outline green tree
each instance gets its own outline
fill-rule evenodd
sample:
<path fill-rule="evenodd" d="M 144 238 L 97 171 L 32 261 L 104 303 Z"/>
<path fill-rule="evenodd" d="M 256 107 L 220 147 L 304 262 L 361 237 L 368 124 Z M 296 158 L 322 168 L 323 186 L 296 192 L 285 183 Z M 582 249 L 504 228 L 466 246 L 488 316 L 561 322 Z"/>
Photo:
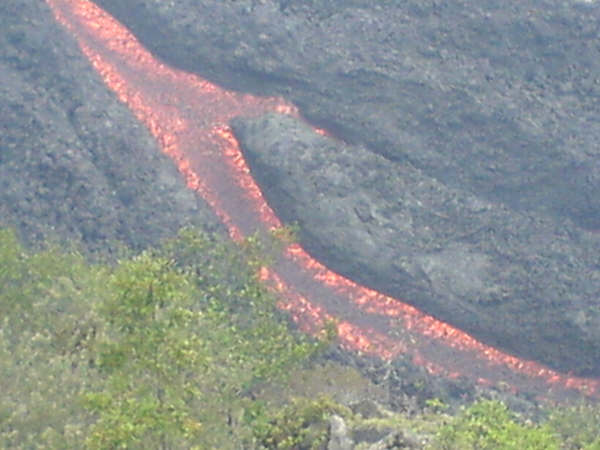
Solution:
<path fill-rule="evenodd" d="M 86 395 L 86 405 L 99 416 L 86 443 L 93 448 L 130 448 L 135 446 L 169 448 L 183 444 L 188 439 L 193 439 L 201 432 L 200 413 L 193 408 L 198 405 L 193 401 L 199 394 L 196 380 L 203 374 L 206 365 L 211 363 L 206 351 L 206 345 L 193 328 L 205 326 L 201 312 L 191 310 L 193 294 L 188 278 L 173 270 L 169 261 L 145 253 L 121 264 L 109 278 L 107 289 L 111 294 L 98 307 L 98 312 L 106 324 L 97 344 L 97 365 L 108 378 L 103 389 Z"/>
<path fill-rule="evenodd" d="M 13 232 L 0 229 L 0 373 L 3 383 L 0 393 L 0 448 L 190 448 L 194 446 L 226 448 L 243 443 L 253 444 L 252 424 L 242 418 L 255 402 L 253 397 L 260 386 L 276 383 L 321 347 L 312 339 L 296 334 L 275 307 L 275 299 L 257 282 L 256 273 L 261 251 L 252 240 L 240 247 L 189 229 L 160 249 L 148 251 L 114 265 L 90 264 L 78 252 L 62 252 L 55 248 L 31 253 L 21 248 Z"/>
<path fill-rule="evenodd" d="M 102 284 L 104 268 L 88 266 L 78 253 L 65 254 L 53 248 L 31 254 L 21 247 L 12 231 L 0 228 L 0 378 L 2 385 L 0 392 L 0 448 L 76 448 L 82 446 L 88 424 L 92 419 L 79 400 L 83 392 L 94 388 L 100 381 L 99 373 L 88 363 L 91 357 L 90 344 L 93 340 L 98 323 L 89 307 L 103 295 Z"/>
<path fill-rule="evenodd" d="M 215 244 L 198 232 L 188 230 L 158 253 L 147 252 L 120 265 L 111 276 L 108 288 L 112 293 L 98 308 L 98 313 L 108 324 L 99 342 L 98 366 L 108 377 L 106 387 L 87 396 L 87 404 L 98 416 L 88 443 L 91 448 L 139 447 L 184 448 L 190 445 L 225 448 L 252 439 L 251 425 L 240 419 L 253 402 L 250 395 L 255 386 L 276 381 L 319 348 L 319 344 L 305 337 L 294 335 L 276 312 L 274 298 L 257 282 L 254 262 L 245 256 L 249 252 L 221 243 Z"/>

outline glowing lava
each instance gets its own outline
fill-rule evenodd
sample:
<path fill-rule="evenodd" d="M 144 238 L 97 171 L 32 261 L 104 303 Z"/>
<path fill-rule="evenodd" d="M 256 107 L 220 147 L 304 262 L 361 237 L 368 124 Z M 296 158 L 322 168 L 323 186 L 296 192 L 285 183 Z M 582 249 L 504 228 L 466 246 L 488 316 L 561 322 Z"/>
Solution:
<path fill-rule="evenodd" d="M 264 199 L 249 170 L 228 124 L 233 117 L 240 115 L 250 116 L 272 111 L 298 116 L 297 109 L 279 98 L 263 98 L 227 91 L 194 75 L 170 68 L 153 57 L 125 27 L 88 0 L 46 0 L 57 20 L 75 36 L 82 50 L 107 85 L 141 122 L 145 124 L 162 148 L 175 162 L 190 188 L 200 194 L 226 226 L 232 238 L 238 240 L 255 232 L 280 228 L 282 224 Z M 550 391 L 559 395 L 572 389 L 591 396 L 600 396 L 600 380 L 579 378 L 558 373 L 534 362 L 522 360 L 481 343 L 469 335 L 398 300 L 357 284 L 330 270 L 306 253 L 299 244 L 290 244 L 271 268 L 261 268 L 260 277 L 269 288 L 279 293 L 279 307 L 289 312 L 303 330 L 318 334 L 327 320 L 335 322 L 343 346 L 389 360 L 405 353 L 431 373 L 454 378 L 464 376 L 484 385 L 509 386 L 513 390 L 524 390 L 540 394 Z M 316 129 L 318 133 L 327 135 L 326 130 Z"/>

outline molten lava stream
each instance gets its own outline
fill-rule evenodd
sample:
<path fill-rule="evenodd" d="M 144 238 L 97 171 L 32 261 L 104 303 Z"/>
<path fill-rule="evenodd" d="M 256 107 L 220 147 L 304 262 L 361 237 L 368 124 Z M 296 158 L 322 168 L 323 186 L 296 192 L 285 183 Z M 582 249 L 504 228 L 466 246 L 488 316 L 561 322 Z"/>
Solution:
<path fill-rule="evenodd" d="M 131 33 L 108 14 L 87 0 L 46 0 L 57 20 L 75 36 L 82 50 L 106 83 L 155 137 L 164 151 L 172 157 L 189 186 L 201 195 L 225 224 L 232 238 L 238 240 L 259 230 L 263 233 L 281 227 L 281 223 L 266 202 L 250 174 L 238 145 L 227 124 L 236 115 L 255 115 L 270 111 L 298 115 L 295 107 L 275 98 L 260 98 L 226 91 L 194 75 L 169 68 L 146 51 Z M 454 378 L 462 375 L 482 384 L 504 386 L 541 394 L 550 390 L 558 395 L 574 390 L 596 397 L 600 390 L 600 381 L 563 375 L 530 361 L 524 361 L 481 343 L 465 333 L 426 314 L 409 305 L 357 284 L 331 271 L 310 256 L 297 244 L 291 244 L 273 265 L 278 269 L 263 268 L 260 275 L 268 287 L 280 293 L 280 308 L 288 310 L 302 329 L 316 334 L 326 320 L 335 320 L 342 345 L 389 360 L 402 353 L 410 355 L 415 363 L 424 366 L 429 372 Z"/>

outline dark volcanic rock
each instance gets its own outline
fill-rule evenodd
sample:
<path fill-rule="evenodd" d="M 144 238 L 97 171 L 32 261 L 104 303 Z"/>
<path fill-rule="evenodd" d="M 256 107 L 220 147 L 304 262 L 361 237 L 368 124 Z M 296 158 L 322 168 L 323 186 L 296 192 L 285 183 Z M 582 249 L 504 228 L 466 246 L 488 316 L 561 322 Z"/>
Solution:
<path fill-rule="evenodd" d="M 600 230 L 600 40 L 600 2 L 540 0 L 431 1 L 421 0 L 364 2 L 360 0 L 240 0 L 232 3 L 219 0 L 97 0 L 100 4 L 131 28 L 147 47 L 168 63 L 202 75 L 228 87 L 282 95 L 299 105 L 304 116 L 346 140 L 387 159 L 377 159 L 395 183 L 411 185 L 403 206 L 388 205 L 384 215 L 364 196 L 356 196 L 354 224 L 333 218 L 327 232 L 364 240 L 365 261 L 343 260 L 344 272 L 359 274 L 364 267 L 373 284 L 393 291 L 422 306 L 434 306 L 454 324 L 462 323 L 488 341 L 568 371 L 600 374 L 598 284 L 597 239 L 584 230 Z M 384 257 L 392 254 L 385 229 L 351 228 L 384 218 L 394 223 L 394 233 L 415 233 L 416 242 L 393 247 L 405 258 L 387 266 L 380 257 L 369 259 L 380 248 Z M 305 230 L 304 244 L 332 263 L 354 254 L 337 240 L 335 248 L 312 230 Z M 306 225 L 316 220 L 303 215 L 316 211 L 288 205 L 281 213 Z M 362 191 L 361 180 L 329 177 L 353 192 Z M 338 191 L 326 189 L 337 208 Z M 437 300 L 428 296 L 447 288 Z M 266 193 L 273 200 L 280 193 Z M 292 178 L 304 184 L 305 177 Z M 412 222 L 424 228 L 410 228 Z"/>
<path fill-rule="evenodd" d="M 364 174 L 313 172 L 333 186 L 325 188 L 331 206 L 323 198 L 305 210 L 293 205 L 276 206 L 286 219 L 297 219 L 304 227 L 303 244 L 335 268 L 436 312 L 492 343 L 569 371 L 600 374 L 598 283 L 598 238 L 585 230 L 600 228 L 599 164 L 600 117 L 600 2 L 540 0 L 431 1 L 287 0 L 177 0 L 97 0 L 132 30 L 150 50 L 170 64 L 198 73 L 228 87 L 285 96 L 299 105 L 305 116 L 357 146 L 340 150 L 338 165 L 364 169 Z M 1 218 L 35 234 L 54 228 L 92 243 L 117 238 L 139 245 L 182 224 L 199 209 L 157 152 L 148 134 L 104 88 L 67 36 L 55 26 L 42 2 L 11 0 L 2 4 L 2 70 Z M 272 185 L 283 192 L 265 194 L 275 202 L 290 189 L 285 178 L 269 178 L 287 166 L 285 159 L 255 164 L 267 192 Z M 344 222 L 325 211 L 333 222 L 321 232 L 339 235 L 329 243 L 314 230 L 316 218 L 307 217 L 318 203 L 323 210 L 334 207 L 349 218 Z M 315 193 L 315 187 L 300 187 L 307 177 L 294 175 L 297 202 Z M 415 240 L 389 243 L 390 235 Z M 283 133 L 279 120 L 270 126 Z M 381 167 L 388 179 L 373 173 Z M 403 202 L 388 203 L 393 194 Z M 259 127 L 247 135 L 266 132 Z"/>
<path fill-rule="evenodd" d="M 118 242 L 139 248 L 155 243 L 161 238 L 171 235 L 182 226 L 190 223 L 214 227 L 216 223 L 209 209 L 188 190 L 169 159 L 161 155 L 156 143 L 146 130 L 105 86 L 73 40 L 55 21 L 48 7 L 38 0 L 4 0 L 0 15 L 0 223 L 15 226 L 24 240 L 31 243 L 49 236 L 60 239 L 70 238 L 82 242 L 89 251 L 105 251 Z"/>
<path fill-rule="evenodd" d="M 364 144 L 371 150 L 395 161 L 407 161 L 443 182 L 525 211 L 534 209 L 569 218 L 587 229 L 600 229 L 600 150 L 597 144 L 600 137 L 600 2 L 540 0 L 431 1 L 423 0 L 365 2 L 361 0 L 240 0 L 232 3 L 219 0 L 97 0 L 103 6 L 131 28 L 152 51 L 171 64 L 198 73 L 234 88 L 280 94 L 297 103 L 306 117 L 351 142 Z"/>
<path fill-rule="evenodd" d="M 598 236 L 581 230 L 568 221 L 559 221 L 534 212 L 520 212 L 460 189 L 449 187 L 408 163 L 394 163 L 361 147 L 346 145 L 314 133 L 310 127 L 286 116 L 268 115 L 258 119 L 233 121 L 234 130 L 240 138 L 251 169 L 271 205 L 284 221 L 299 224 L 301 241 L 308 251 L 335 270 L 355 280 L 406 301 L 494 345 L 526 358 L 537 359 L 555 367 L 577 368 L 592 373 L 599 369 L 600 316 L 595 305 L 600 286 L 597 268 L 600 263 L 600 244 Z"/>

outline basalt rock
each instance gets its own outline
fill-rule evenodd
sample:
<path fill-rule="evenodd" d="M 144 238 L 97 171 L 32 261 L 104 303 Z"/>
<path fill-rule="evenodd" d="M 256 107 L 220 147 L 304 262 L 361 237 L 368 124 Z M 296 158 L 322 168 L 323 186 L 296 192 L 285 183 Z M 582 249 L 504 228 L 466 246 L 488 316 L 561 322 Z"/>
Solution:
<path fill-rule="evenodd" d="M 600 315 L 595 307 L 596 294 L 600 289 L 597 267 L 600 262 L 600 244 L 597 235 L 585 231 L 564 220 L 531 211 L 519 211 L 464 190 L 448 186 L 407 162 L 395 163 L 360 146 L 352 146 L 317 134 L 309 126 L 289 117 L 274 114 L 251 120 L 235 119 L 233 125 L 255 178 L 278 215 L 287 223 L 298 223 L 302 244 L 308 251 L 335 271 L 366 285 L 403 300 L 474 335 L 483 341 L 525 358 L 541 361 L 555 368 L 583 373 L 600 373 Z"/>
<path fill-rule="evenodd" d="M 232 3 L 219 0 L 100 0 L 96 1 L 132 29 L 146 47 L 168 63 L 203 76 L 229 88 L 284 96 L 299 105 L 304 116 L 355 146 L 341 150 L 339 165 L 359 169 L 370 153 L 378 155 L 362 179 L 353 173 L 319 173 L 330 186 L 307 187 L 305 174 L 286 175 L 283 170 L 296 156 L 284 155 L 262 179 L 266 194 L 285 218 L 303 224 L 303 244 L 336 269 L 411 302 L 503 348 L 576 373 L 600 374 L 598 237 L 590 233 L 600 229 L 600 121 L 600 62 L 597 36 L 600 2 L 537 0 L 428 1 L 422 0 L 365 2 L 357 0 L 240 0 Z M 381 206 L 371 193 L 388 201 Z M 264 170 L 255 163 L 257 177 Z"/>
<path fill-rule="evenodd" d="M 0 225 L 15 227 L 24 241 L 32 244 L 45 239 L 76 240 L 89 252 L 109 252 L 124 244 L 139 249 L 156 243 L 162 238 L 171 236 L 182 226 L 190 224 L 215 228 L 217 222 L 207 206 L 188 189 L 171 161 L 163 156 L 151 135 L 107 89 L 100 77 L 83 55 L 74 39 L 58 25 L 45 3 L 35 0 L 6 0 L 0 10 L 0 184 Z"/>
<path fill-rule="evenodd" d="M 577 0 L 519 0 L 445 1 L 421 0 L 365 2 L 361 0 L 239 0 L 231 3 L 220 0 L 100 0 L 96 1 L 132 29 L 149 49 L 172 65 L 198 73 L 222 85 L 246 91 L 283 95 L 300 106 L 305 117 L 347 139 L 395 161 L 407 161 L 447 184 L 523 210 L 538 210 L 566 218 L 587 229 L 600 229 L 600 155 L 597 143 L 600 138 L 600 62 L 597 36 L 600 2 Z"/>

